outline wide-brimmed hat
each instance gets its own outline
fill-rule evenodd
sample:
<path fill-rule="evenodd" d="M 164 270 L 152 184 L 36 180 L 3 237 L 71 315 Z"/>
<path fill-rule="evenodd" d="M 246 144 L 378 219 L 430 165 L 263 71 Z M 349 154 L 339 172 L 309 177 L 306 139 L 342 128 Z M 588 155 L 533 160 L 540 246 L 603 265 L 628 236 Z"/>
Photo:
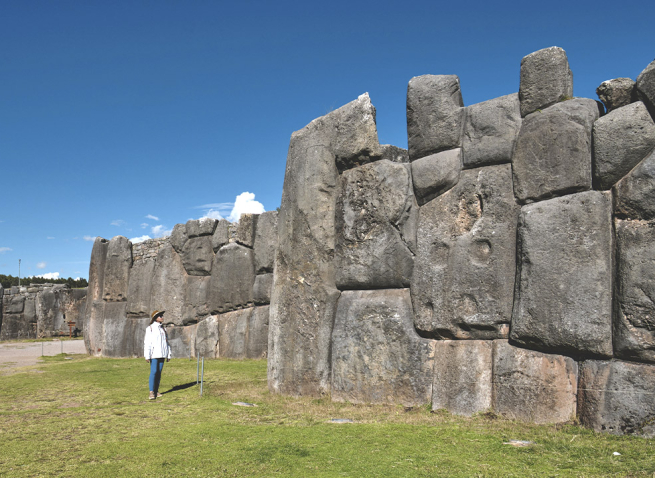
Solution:
<path fill-rule="evenodd" d="M 154 320 L 159 316 L 164 316 L 162 315 L 166 312 L 165 311 L 161 311 L 155 310 L 151 315 L 151 319 Z"/>

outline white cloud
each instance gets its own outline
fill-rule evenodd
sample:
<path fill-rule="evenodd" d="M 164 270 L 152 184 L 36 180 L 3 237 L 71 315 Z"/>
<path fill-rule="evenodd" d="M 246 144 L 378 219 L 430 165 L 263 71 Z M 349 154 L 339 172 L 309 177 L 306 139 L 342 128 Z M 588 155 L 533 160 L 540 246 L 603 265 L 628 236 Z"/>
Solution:
<path fill-rule="evenodd" d="M 225 212 L 229 211 L 234 207 L 234 203 L 226 202 L 224 203 L 212 203 L 193 207 L 196 209 L 215 209 L 219 211 Z"/>
<path fill-rule="evenodd" d="M 94 236 L 84 235 L 83 238 L 86 241 L 95 241 L 96 237 L 97 236 Z"/>
<path fill-rule="evenodd" d="M 47 236 L 48 241 L 49 240 L 51 240 L 55 239 L 55 237 L 49 236 Z"/>
<path fill-rule="evenodd" d="M 8 247 L 0 247 L 0 253 L 4 253 L 10 251 L 12 251 L 12 249 Z"/>
<path fill-rule="evenodd" d="M 200 219 L 205 218 L 210 218 L 218 220 L 223 219 L 223 217 L 218 210 L 213 209 L 209 209 Z"/>
<path fill-rule="evenodd" d="M 46 262 L 38 262 L 36 265 L 37 268 L 40 269 L 44 269 L 46 266 L 47 265 Z"/>
<path fill-rule="evenodd" d="M 110 225 L 115 226 L 122 226 L 126 224 L 125 220 L 119 219 L 111 222 Z"/>
<path fill-rule="evenodd" d="M 143 229 L 149 226 L 149 224 L 144 222 L 145 223 L 141 223 L 140 226 Z"/>
<path fill-rule="evenodd" d="M 166 229 L 164 225 L 156 225 L 158 226 L 153 226 L 151 229 L 151 233 L 157 238 L 168 236 L 172 233 L 172 229 Z"/>
<path fill-rule="evenodd" d="M 141 236 L 129 239 L 133 244 L 139 243 L 148 240 L 152 238 L 148 235 L 144 235 L 142 236 Z"/>
<path fill-rule="evenodd" d="M 159 218 L 153 215 L 149 214 L 145 216 L 147 218 L 155 221 L 159 221 Z"/>
<path fill-rule="evenodd" d="M 58 272 L 51 272 L 53 273 L 48 273 L 40 275 L 35 276 L 33 276 L 37 278 L 50 279 L 58 279 L 60 275 L 60 273 Z"/>
<path fill-rule="evenodd" d="M 265 212 L 264 206 L 259 202 L 255 200 L 255 193 L 243 192 L 236 197 L 233 209 L 227 219 L 232 222 L 238 222 L 241 215 L 245 213 L 260 214 Z"/>

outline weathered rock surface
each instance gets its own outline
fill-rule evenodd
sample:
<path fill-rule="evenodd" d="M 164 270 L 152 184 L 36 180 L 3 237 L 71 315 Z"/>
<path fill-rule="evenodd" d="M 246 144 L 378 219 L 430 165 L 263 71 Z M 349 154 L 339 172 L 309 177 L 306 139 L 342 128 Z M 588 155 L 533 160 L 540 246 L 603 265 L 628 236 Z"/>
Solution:
<path fill-rule="evenodd" d="M 459 341 L 443 340 L 435 342 L 435 353 L 434 378 L 432 396 L 432 410 L 445 409 L 454 414 L 471 416 L 475 413 L 487 411 L 491 408 L 492 400 L 492 341 L 463 340 Z"/>
<path fill-rule="evenodd" d="M 127 238 L 122 236 L 116 236 L 109 241 L 106 259 L 104 277 L 103 300 L 108 301 L 127 301 L 127 296 L 129 274 L 132 263 L 131 244 Z"/>
<path fill-rule="evenodd" d="M 451 188 L 458 182 L 462 168 L 461 148 L 456 148 L 420 158 L 411 163 L 411 169 L 415 194 L 419 205 L 423 205 Z"/>
<path fill-rule="evenodd" d="M 186 282 L 186 273 L 180 257 L 174 250 L 171 245 L 166 245 L 158 253 L 152 279 L 150 305 L 153 310 L 166 310 L 165 323 L 172 323 L 176 325 L 183 325 L 182 314 Z"/>
<path fill-rule="evenodd" d="M 269 273 L 267 274 L 261 274 L 256 276 L 253 288 L 253 300 L 256 305 L 269 304 L 270 302 L 271 293 L 273 282 L 273 273 Z"/>
<path fill-rule="evenodd" d="M 372 291 L 346 291 L 342 293 L 338 303 L 332 340 L 332 400 L 356 403 L 401 403 L 407 407 L 427 403 L 431 400 L 435 346 L 434 341 L 419 338 L 412 327 L 412 308 L 408 289 L 404 289 Z"/>
<path fill-rule="evenodd" d="M 507 337 L 511 314 L 515 269 L 516 224 L 519 210 L 513 196 L 510 164 L 506 164 L 463 171 L 459 183 L 451 190 L 420 208 L 417 237 L 418 248 L 411 287 L 416 329 L 423 335 L 436 338 L 489 339 Z"/>
<path fill-rule="evenodd" d="M 596 90 L 596 92 L 599 98 L 605 106 L 608 113 L 616 109 L 627 105 L 633 102 L 637 99 L 637 92 L 635 86 L 635 82 L 629 78 L 618 78 L 602 82 Z"/>
<path fill-rule="evenodd" d="M 21 295 L 16 295 L 9 297 L 9 300 L 5 303 L 3 308 L 5 313 L 10 314 L 19 314 L 24 311 L 25 301 L 25 296 Z"/>
<path fill-rule="evenodd" d="M 615 220 L 617 246 L 616 265 L 616 284 L 617 288 L 615 302 L 616 307 L 613 339 L 615 356 L 634 361 L 655 363 L 655 223 L 643 221 Z"/>
<path fill-rule="evenodd" d="M 24 320 L 22 314 L 4 313 L 3 316 L 2 327 L 0 330 L 0 340 L 22 339 L 25 338 L 35 337 L 35 330 L 33 330 L 32 324 L 30 324 Z"/>
<path fill-rule="evenodd" d="M 589 361 L 582 362 L 580 369 L 580 389 L 578 399 L 579 416 L 582 424 L 599 432 L 606 432 L 619 435 L 626 434 L 635 434 L 650 438 L 655 437 L 655 372 L 655 365 L 636 364 L 618 361 Z"/>
<path fill-rule="evenodd" d="M 187 276 L 185 290 L 182 313 L 182 323 L 185 325 L 197 322 L 209 315 L 208 296 L 208 292 L 210 277 L 206 276 Z"/>
<path fill-rule="evenodd" d="M 515 195 L 522 202 L 531 202 L 558 196 L 591 189 L 591 119 L 598 117 L 598 110 L 592 100 L 571 100 L 526 116 L 522 123 L 512 161 L 513 169 Z"/>
<path fill-rule="evenodd" d="M 610 357 L 612 353 L 611 331 L 612 323 L 612 237 L 611 196 L 594 190 L 525 206 L 521 210 L 518 233 L 518 255 L 517 286 L 510 338 L 519 344 L 547 352 L 578 356 Z"/>
<path fill-rule="evenodd" d="M 188 239 L 187 228 L 185 224 L 176 224 L 174 227 L 170 237 L 170 243 L 177 253 L 181 253 Z"/>
<path fill-rule="evenodd" d="M 424 75 L 411 79 L 408 85 L 407 96 L 407 122 L 409 157 L 412 161 L 431 154 L 460 146 L 462 124 L 465 112 L 460 87 L 459 78 L 455 75 Z"/>
<path fill-rule="evenodd" d="M 131 318 L 140 317 L 149 317 L 154 310 L 150 307 L 152 280 L 155 267 L 155 260 L 134 262 L 129 274 L 126 315 Z"/>
<path fill-rule="evenodd" d="M 262 358 L 266 358 L 268 347 L 268 338 L 269 306 L 254 307 L 248 322 L 248 330 L 245 351 L 245 357 L 253 359 Z"/>
<path fill-rule="evenodd" d="M 601 189 L 608 189 L 628 173 L 655 148 L 655 124 L 643 103 L 639 101 L 617 109 L 599 119 L 594 125 L 593 134 L 594 162 L 593 166 L 594 182 Z"/>
<path fill-rule="evenodd" d="M 194 324 L 183 327 L 173 326 L 167 327 L 168 338 L 171 349 L 171 354 L 172 358 L 178 358 L 197 357 L 195 344 L 197 333 L 198 324 Z"/>
<path fill-rule="evenodd" d="M 134 344 L 132 339 L 134 334 L 133 321 L 127 318 L 126 313 L 126 302 L 110 302 L 104 301 L 103 318 L 104 347 L 102 351 L 102 355 L 108 357 L 129 357 L 135 354 L 134 348 Z M 140 352 L 143 353 L 143 343 Z"/>
<path fill-rule="evenodd" d="M 208 293 L 209 308 L 211 313 L 221 313 L 253 305 L 253 287 L 255 279 L 253 253 L 252 249 L 236 243 L 230 243 L 219 250 L 214 259 Z"/>
<path fill-rule="evenodd" d="M 259 215 L 255 214 L 242 214 L 237 225 L 236 234 L 236 242 L 250 248 L 253 248 L 255 237 L 255 231 Z"/>
<path fill-rule="evenodd" d="M 87 303 L 85 311 L 84 334 L 85 345 L 89 354 L 93 356 L 100 356 L 104 347 L 104 320 L 103 318 L 105 302 L 101 300 L 92 301 L 91 297 L 87 297 Z"/>
<path fill-rule="evenodd" d="M 392 145 L 384 144 L 386 145 L 380 145 L 381 151 L 381 155 L 380 159 L 385 159 L 393 162 L 400 163 L 409 163 L 409 155 L 408 150 Z"/>
<path fill-rule="evenodd" d="M 108 241 L 100 237 L 95 237 L 90 260 L 88 285 L 87 290 L 87 296 L 90 301 L 94 301 L 102 299 L 103 295 L 105 266 L 108 246 Z"/>
<path fill-rule="evenodd" d="M 468 169 L 483 166 L 510 162 L 521 124 L 520 104 L 518 94 L 512 94 L 469 106 L 466 110 L 466 121 L 464 127 L 462 142 L 463 160 L 464 167 Z"/>
<path fill-rule="evenodd" d="M 229 234 L 229 227 L 231 223 L 224 219 L 220 219 L 217 224 L 213 235 L 212 236 L 212 244 L 214 252 L 216 252 L 224 245 L 228 244 L 230 235 Z"/>
<path fill-rule="evenodd" d="M 218 350 L 218 357 L 225 358 L 241 359 L 246 357 L 246 346 L 248 327 L 253 310 L 253 307 L 245 309 L 229 312 L 218 316 L 219 341 Z"/>
<path fill-rule="evenodd" d="M 219 358 L 219 339 L 220 335 L 219 328 L 219 316 L 212 315 L 201 321 L 196 325 L 195 348 L 195 354 L 207 358 Z"/>
<path fill-rule="evenodd" d="M 217 225 L 218 220 L 211 218 L 206 217 L 196 220 L 191 220 L 187 221 L 186 226 L 186 231 L 188 238 L 192 238 L 202 236 L 212 236 L 214 232 Z"/>
<path fill-rule="evenodd" d="M 578 365 L 572 358 L 556 355 L 551 355 L 511 346 L 504 340 L 495 340 L 493 344 L 493 408 L 496 412 L 509 418 L 540 423 L 556 423 L 569 421 L 575 417 L 578 374 Z"/>
<path fill-rule="evenodd" d="M 521 62 L 519 95 L 521 116 L 525 117 L 529 114 L 552 105 L 573 96 L 573 78 L 565 51 L 558 47 L 550 47 L 532 53 L 524 57 Z"/>
<path fill-rule="evenodd" d="M 385 160 L 380 160 L 344 172 L 340 179 L 340 194 L 337 206 L 336 219 L 337 240 L 335 257 L 336 269 L 336 284 L 339 289 L 370 289 L 407 287 L 412 276 L 413 264 L 413 255 L 402 234 L 404 231 L 408 237 L 415 237 L 415 231 L 407 231 L 405 225 L 414 212 L 415 205 L 410 174 L 406 166 Z"/>
<path fill-rule="evenodd" d="M 641 72 L 636 81 L 636 87 L 639 98 L 645 103 L 655 120 L 655 59 Z"/>
<path fill-rule="evenodd" d="M 185 244 L 180 255 L 185 269 L 188 275 L 197 276 L 208 276 L 211 272 L 212 264 L 214 256 L 211 237 L 205 235 L 203 236 L 195 236 L 188 239 Z"/>
<path fill-rule="evenodd" d="M 619 217 L 623 218 L 649 220 L 655 219 L 655 150 L 614 187 L 615 205 L 615 214 Z"/>
<path fill-rule="evenodd" d="M 259 215 L 255 232 L 254 247 L 255 270 L 257 274 L 273 272 L 275 253 L 277 242 L 277 227 L 278 211 L 268 211 Z"/>

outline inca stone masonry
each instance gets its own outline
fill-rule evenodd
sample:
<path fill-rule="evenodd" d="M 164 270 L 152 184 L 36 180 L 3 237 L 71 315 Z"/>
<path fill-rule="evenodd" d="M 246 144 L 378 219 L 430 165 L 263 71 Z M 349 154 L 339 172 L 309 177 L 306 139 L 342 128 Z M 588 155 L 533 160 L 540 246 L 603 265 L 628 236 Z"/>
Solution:
<path fill-rule="evenodd" d="M 541 423 L 567 421 L 577 416 L 584 425 L 599 431 L 655 437 L 655 60 L 634 80 L 623 78 L 606 81 L 596 90 L 602 101 L 572 97 L 573 77 L 564 51 L 554 46 L 531 54 L 521 60 L 519 93 L 464 107 L 457 75 L 428 75 L 411 78 L 407 92 L 408 151 L 378 142 L 374 109 L 367 94 L 311 123 L 291 136 L 280 211 L 243 217 L 237 226 L 224 221 L 200 220 L 176 226 L 170 238 L 132 246 L 126 238 L 96 239 L 91 262 L 85 325 L 88 353 L 122 357 L 139 355 L 143 332 L 151 309 L 166 309 L 175 356 L 268 357 L 268 387 L 278 394 L 330 396 L 333 401 L 426 405 L 465 415 L 492 410 L 507 417 Z"/>

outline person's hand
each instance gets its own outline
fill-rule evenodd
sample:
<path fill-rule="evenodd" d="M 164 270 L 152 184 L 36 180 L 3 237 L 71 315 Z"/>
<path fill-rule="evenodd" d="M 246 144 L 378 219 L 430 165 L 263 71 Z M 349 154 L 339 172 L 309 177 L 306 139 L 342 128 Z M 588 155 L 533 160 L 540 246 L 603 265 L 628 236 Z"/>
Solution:
<path fill-rule="evenodd" d="M 150 359 L 144 359 L 149 363 L 150 363 Z"/>
<path fill-rule="evenodd" d="M 170 362 L 170 358 L 166 358 L 168 359 L 165 361 Z"/>

